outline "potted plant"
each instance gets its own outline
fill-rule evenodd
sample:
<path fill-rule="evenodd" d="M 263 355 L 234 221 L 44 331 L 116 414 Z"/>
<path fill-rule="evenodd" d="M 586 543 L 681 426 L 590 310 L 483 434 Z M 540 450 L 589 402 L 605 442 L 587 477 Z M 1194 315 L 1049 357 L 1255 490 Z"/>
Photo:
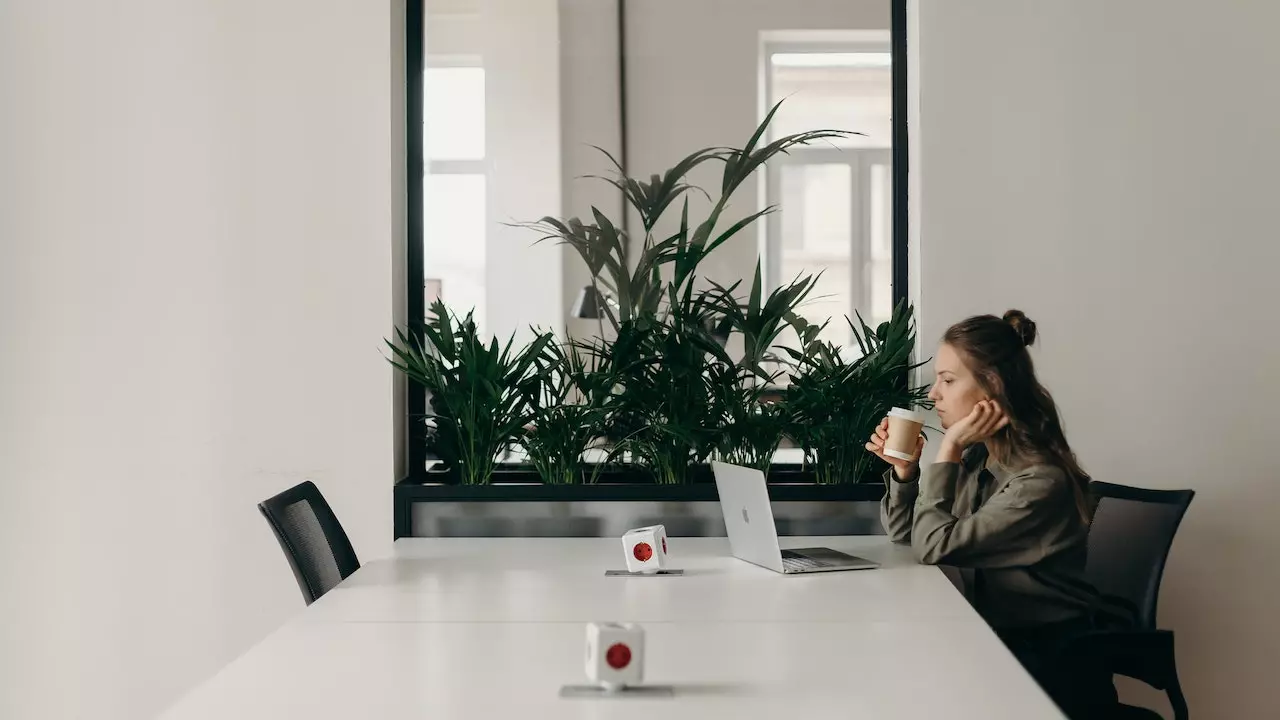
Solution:
<path fill-rule="evenodd" d="M 545 217 L 530 226 L 544 233 L 542 238 L 569 245 L 579 254 L 593 275 L 593 288 L 603 287 L 613 301 L 602 306 L 615 336 L 611 343 L 597 343 L 585 349 L 613 370 L 617 391 L 609 394 L 605 405 L 608 436 L 616 446 L 623 447 L 662 484 L 682 484 L 690 480 L 689 469 L 719 451 L 736 457 L 740 449 L 725 446 L 722 426 L 728 413 L 736 428 L 759 439 L 767 426 L 778 426 L 778 411 L 756 411 L 755 406 L 729 407 L 728 402 L 751 402 L 752 391 L 745 391 L 738 368 L 757 374 L 764 350 L 776 337 L 780 326 L 812 286 L 812 278 L 800 280 L 785 291 L 772 293 L 768 307 L 760 305 L 759 273 L 753 291 L 753 305 L 741 312 L 729 289 L 708 282 L 699 290 L 699 266 L 709 255 L 773 209 L 757 211 L 720 229 L 721 220 L 735 191 L 769 159 L 792 148 L 852 134 L 834 130 L 809 131 L 762 143 L 776 105 L 743 148 L 707 148 L 690 154 L 665 173 L 643 181 L 626 177 L 611 155 L 620 175 L 610 179 L 640 218 L 643 235 L 638 256 L 630 258 L 631 239 L 598 209 L 592 208 L 593 221 Z M 695 225 L 690 223 L 688 198 L 683 198 L 678 229 L 664 238 L 654 233 L 663 217 L 685 194 L 696 189 L 685 180 L 690 172 L 705 163 L 722 164 L 720 193 L 706 217 Z M 752 344 L 745 366 L 733 361 L 715 337 L 736 329 Z M 750 454 L 760 463 L 762 441 L 757 439 Z"/>
<path fill-rule="evenodd" d="M 513 348 L 511 339 L 501 348 L 496 338 L 486 343 L 479 337 L 471 312 L 459 319 L 438 300 L 431 307 L 432 317 L 421 329 L 421 334 L 397 331 L 398 343 L 387 342 L 394 356 L 389 361 L 404 374 L 422 385 L 430 395 L 427 440 L 430 448 L 463 485 L 488 484 L 499 456 L 520 441 L 535 415 L 529 399 L 546 386 L 554 355 L 549 351 L 554 337 L 549 333 L 540 334 L 524 348 Z"/>
<path fill-rule="evenodd" d="M 716 454 L 724 461 L 768 471 L 775 453 L 794 422 L 793 410 L 785 403 L 766 400 L 784 371 L 767 369 L 766 362 L 780 360 L 775 352 L 781 335 L 786 328 L 793 327 L 799 335 L 810 332 L 797 313 L 816 284 L 817 276 L 803 276 L 775 290 L 762 300 L 762 268 L 757 260 L 752 286 L 745 304 L 733 295 L 737 285 L 727 288 L 714 284 L 719 291 L 717 308 L 729 332 L 740 334 L 742 341 L 742 357 L 736 362 L 717 362 L 710 369 L 710 386 L 720 414 L 720 431 Z"/>
<path fill-rule="evenodd" d="M 689 155 L 666 172 L 643 182 L 621 174 L 609 179 L 640 219 L 641 237 L 633 239 L 595 207 L 591 219 L 545 217 L 529 225 L 547 240 L 571 246 L 587 265 L 603 312 L 601 337 L 557 343 L 545 332 L 523 349 L 480 340 L 470 315 L 459 319 L 437 301 L 433 319 L 419 332 L 398 334 L 392 364 L 430 391 L 431 447 L 463 485 L 489 484 L 502 453 L 519 443 L 533 469 L 524 473 L 550 486 L 610 485 L 641 480 L 653 486 L 706 486 L 706 461 L 715 458 L 767 470 L 784 436 L 804 449 L 809 481 L 827 485 L 855 483 L 871 475 L 879 461 L 862 449 L 866 438 L 889 407 L 926 404 L 925 390 L 907 384 L 915 331 L 910 307 L 901 302 L 888 322 L 875 329 L 848 321 L 861 353 L 854 359 L 818 337 L 824 325 L 805 320 L 802 308 L 815 287 L 817 276 L 802 276 L 765 294 L 759 262 L 745 298 L 738 295 L 742 282 L 724 287 L 701 274 L 704 260 L 773 209 L 768 208 L 721 225 L 732 196 L 757 168 L 790 148 L 849 135 L 843 131 L 817 130 L 762 142 L 776 105 L 743 148 L 706 148 Z M 704 192 L 688 183 L 688 173 L 707 163 L 722 165 L 719 192 L 705 217 L 692 222 L 688 192 Z M 664 216 L 679 206 L 677 229 L 659 235 Z M 605 447 L 606 463 L 584 463 L 584 450 Z M 799 347 L 788 347 L 781 337 L 793 330 Z M 733 355 L 725 348 L 730 337 L 741 341 Z M 776 386 L 785 377 L 790 383 L 781 394 Z"/>
<path fill-rule="evenodd" d="M 908 373 L 921 364 L 910 365 L 910 354 L 916 340 L 912 309 L 903 302 L 895 308 L 891 320 L 872 331 L 858 315 L 858 326 L 846 319 L 862 354 L 851 361 L 833 344 L 816 339 L 816 332 L 805 333 L 811 342 L 803 351 L 787 350 L 794 360 L 797 368 L 786 391 L 785 401 L 794 415 L 790 433 L 805 451 L 806 461 L 813 464 L 818 484 L 857 482 L 870 474 L 873 467 L 884 464 L 865 450 L 865 441 L 891 407 L 929 406 L 926 388 L 908 386 Z"/>
<path fill-rule="evenodd" d="M 599 440 L 603 432 L 605 412 L 594 395 L 582 389 L 593 387 L 591 373 L 582 356 L 572 343 L 552 343 L 547 346 L 548 351 L 534 360 L 541 383 L 527 385 L 524 390 L 529 393 L 526 402 L 530 410 L 531 423 L 525 429 L 521 445 L 542 481 L 548 484 L 573 484 L 596 481 L 604 465 L 599 464 L 588 470 L 583 461 L 583 454 Z"/>

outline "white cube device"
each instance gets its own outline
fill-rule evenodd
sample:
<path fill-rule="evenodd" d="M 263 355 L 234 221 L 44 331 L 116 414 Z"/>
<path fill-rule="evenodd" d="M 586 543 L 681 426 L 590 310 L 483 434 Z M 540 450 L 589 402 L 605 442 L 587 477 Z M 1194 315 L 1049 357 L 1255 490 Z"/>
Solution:
<path fill-rule="evenodd" d="M 627 569 L 631 572 L 654 573 L 668 566 L 668 551 L 665 527 L 660 524 L 647 527 L 630 530 L 622 537 Z"/>
<path fill-rule="evenodd" d="M 587 627 L 585 668 L 588 679 L 608 689 L 619 689 L 643 682 L 644 630 L 637 624 L 601 623 L 589 623 Z"/>

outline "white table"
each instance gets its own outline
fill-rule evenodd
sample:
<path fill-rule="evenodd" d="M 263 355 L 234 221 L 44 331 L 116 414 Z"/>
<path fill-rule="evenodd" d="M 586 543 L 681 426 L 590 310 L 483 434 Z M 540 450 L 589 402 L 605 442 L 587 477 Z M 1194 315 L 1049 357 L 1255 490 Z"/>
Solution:
<path fill-rule="evenodd" d="M 902 620 L 973 618 L 973 612 L 938 569 L 917 565 L 909 549 L 886 542 L 883 537 L 783 538 L 784 547 L 825 545 L 880 562 L 883 567 L 873 572 L 840 572 L 785 577 L 730 557 L 726 538 L 670 538 L 670 550 L 686 573 L 684 577 L 603 578 L 605 568 L 622 567 L 622 542 L 591 539 L 408 539 L 397 542 L 395 559 L 369 563 L 337 590 L 321 598 L 303 616 L 303 621 L 457 622 L 461 621 L 550 622 L 586 622 L 604 619 L 633 622 L 684 622 L 729 621 L 756 622 Z"/>
<path fill-rule="evenodd" d="M 784 577 L 729 558 L 724 538 L 672 538 L 672 551 L 686 577 L 621 578 L 602 575 L 621 560 L 620 542 L 610 539 L 403 539 L 392 559 L 372 562 L 170 709 L 164 720 L 299 718 L 311 720 L 520 717 L 525 718 L 906 718 L 1061 719 L 1061 715 L 937 568 L 914 565 L 909 552 L 880 538 L 788 538 L 787 547 L 826 545 L 881 561 L 881 570 Z M 647 652 L 646 681 L 675 685 L 675 698 L 561 700 L 559 687 L 582 681 L 584 622 L 591 620 L 627 620 L 645 623 Z"/>

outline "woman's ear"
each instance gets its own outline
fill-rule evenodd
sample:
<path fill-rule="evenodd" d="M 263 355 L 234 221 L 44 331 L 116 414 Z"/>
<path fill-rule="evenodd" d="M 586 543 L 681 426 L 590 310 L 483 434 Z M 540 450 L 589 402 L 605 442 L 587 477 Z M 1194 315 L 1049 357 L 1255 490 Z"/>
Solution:
<path fill-rule="evenodd" d="M 997 373 L 988 370 L 982 374 L 981 381 L 979 385 L 985 400 L 993 400 L 999 403 L 999 398 L 1003 393 L 1003 384 L 1000 377 Z"/>

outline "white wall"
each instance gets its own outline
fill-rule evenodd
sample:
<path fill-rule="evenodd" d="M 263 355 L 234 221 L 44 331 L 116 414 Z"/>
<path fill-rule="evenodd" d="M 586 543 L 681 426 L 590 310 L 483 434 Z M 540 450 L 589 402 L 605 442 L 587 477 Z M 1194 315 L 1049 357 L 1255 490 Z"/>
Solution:
<path fill-rule="evenodd" d="M 1040 324 L 1043 341 L 1035 356 L 1044 379 L 1061 406 L 1071 441 L 1096 479 L 1150 487 L 1193 488 L 1198 492 L 1174 547 L 1161 596 L 1161 624 L 1177 630 L 1179 666 L 1193 712 L 1200 717 L 1276 717 L 1280 711 L 1269 668 L 1280 649 L 1280 628 L 1273 619 L 1280 602 L 1280 526 L 1273 514 L 1280 501 L 1280 459 L 1272 449 L 1274 410 L 1280 403 L 1280 350 L 1269 293 L 1280 257 L 1275 235 L 1275 168 L 1280 161 L 1280 88 L 1275 81 L 1280 49 L 1274 40 L 1280 9 L 1276 3 L 1061 0 L 1027 3 L 1010 0 L 919 0 L 914 42 L 920 52 L 918 112 L 912 117 L 913 202 L 919 229 L 922 336 L 931 343 L 950 322 L 972 313 L 1021 308 Z"/>
<path fill-rule="evenodd" d="M 392 155 L 393 39 L 402 35 L 390 2 L 215 0 L 123 0 L 114 3 L 20 0 L 0 3 L 0 335 L 0 544 L 4 577 L 0 600 L 0 718 L 147 718 L 304 606 L 285 561 L 254 504 L 305 478 L 324 489 L 364 559 L 387 552 L 390 539 L 390 488 L 394 467 L 392 376 L 378 347 L 391 328 L 393 281 L 393 179 L 401 159 Z"/>
<path fill-rule="evenodd" d="M 709 146 L 740 146 L 748 140 L 760 120 L 760 39 L 762 31 L 811 30 L 888 30 L 889 3 L 881 0 L 645 0 L 627 4 L 628 161 L 630 175 L 641 178 L 667 169 L 691 152 Z M 609 174 L 614 168 L 588 144 L 600 145 L 618 156 L 620 147 L 618 127 L 616 4 L 591 0 L 560 0 L 566 214 L 589 218 L 592 203 L 617 222 L 620 215 L 618 193 L 596 181 L 578 179 L 589 174 Z M 720 248 L 704 267 L 719 282 L 750 278 L 759 253 L 755 233 L 747 232 Z M 564 263 L 565 312 L 590 276 L 576 253 L 567 252 Z M 725 214 L 722 228 L 757 209 L 758 175 L 737 192 L 738 202 Z M 692 178 L 716 197 L 722 166 L 708 164 Z M 691 218 L 697 222 L 711 209 L 699 194 L 690 194 Z M 571 333 L 586 335 L 595 332 L 595 321 L 568 320 Z M 679 207 L 671 212 L 670 231 L 678 226 Z M 640 232 L 638 220 L 632 222 L 633 232 Z"/>
<path fill-rule="evenodd" d="M 565 248 L 550 242 L 537 244 L 538 233 L 512 224 L 561 215 L 561 119 L 558 0 L 483 0 L 484 60 L 486 71 L 487 213 L 489 217 L 486 238 L 486 331 L 504 340 L 515 333 L 517 345 L 532 339 L 531 325 L 559 333 L 564 327 L 562 267 Z"/>
<path fill-rule="evenodd" d="M 485 71 L 485 163 L 486 178 L 483 267 L 484 308 L 480 331 L 504 340 L 515 333 L 517 346 L 532 339 L 531 324 L 557 333 L 563 329 L 565 313 L 561 280 L 564 248 L 552 243 L 535 244 L 540 234 L 515 224 L 562 214 L 562 196 L 560 19 L 557 0 L 427 0 L 426 40 L 428 55 L 478 57 Z M 427 245 L 462 242 L 458 239 L 426 237 Z M 456 312 L 464 313 L 471 308 L 451 304 L 447 281 L 444 300 Z"/>
<path fill-rule="evenodd" d="M 637 178 L 665 170 L 696 149 L 718 146 L 742 147 L 761 120 L 760 44 L 762 31 L 885 30 L 889 28 L 890 8 L 888 0 L 647 0 L 628 4 L 628 98 L 630 173 Z M 755 232 L 743 232 L 705 262 L 706 273 L 722 283 L 751 277 L 759 254 Z M 735 202 L 723 217 L 722 228 L 758 209 L 758 183 L 763 173 L 757 173 L 735 193 Z M 693 173 L 693 182 L 718 198 L 722 165 L 709 163 Z M 701 195 L 691 194 L 691 220 L 701 220 L 710 209 Z M 669 232 L 678 228 L 679 208 L 674 208 Z"/>
<path fill-rule="evenodd" d="M 583 176 L 610 173 L 612 166 L 591 144 L 619 154 L 616 3 L 597 0 L 429 0 L 428 52 L 485 56 L 490 181 L 486 252 L 489 329 L 501 337 L 532 322 L 582 335 L 594 333 L 597 323 L 565 317 L 589 275 L 574 251 L 548 243 L 530 246 L 537 234 L 502 223 L 559 214 L 588 217 L 593 204 L 617 221 L 621 206 L 616 190 Z M 665 169 L 688 153 L 703 146 L 745 143 L 759 120 L 759 34 L 764 30 L 888 29 L 888 3 L 881 0 L 701 0 L 696 3 L 649 0 L 628 4 L 629 106 L 631 172 L 641 175 Z M 708 267 L 717 279 L 737 279 L 751 274 L 758 252 L 754 233 L 745 233 L 735 245 L 723 247 Z M 755 180 L 739 191 L 742 202 L 726 216 L 726 224 L 756 209 Z M 696 177 L 713 190 L 720 183 L 718 166 Z M 548 180 L 548 172 L 558 173 L 559 183 Z M 695 201 L 696 213 L 707 210 Z"/>
<path fill-rule="evenodd" d="M 593 145 L 605 149 L 616 157 L 620 156 L 620 109 L 618 101 L 617 3 L 597 0 L 559 0 L 562 178 L 563 215 L 591 220 L 591 206 L 597 207 L 610 219 L 621 219 L 622 201 L 619 191 L 602 181 L 585 177 L 589 175 L 607 175 L 613 167 Z M 575 250 L 565 247 L 562 252 L 562 301 L 565 314 L 570 313 L 579 294 L 590 281 L 590 272 Z M 599 334 L 598 321 L 566 317 L 566 328 L 569 334 L 581 338 Z"/>

